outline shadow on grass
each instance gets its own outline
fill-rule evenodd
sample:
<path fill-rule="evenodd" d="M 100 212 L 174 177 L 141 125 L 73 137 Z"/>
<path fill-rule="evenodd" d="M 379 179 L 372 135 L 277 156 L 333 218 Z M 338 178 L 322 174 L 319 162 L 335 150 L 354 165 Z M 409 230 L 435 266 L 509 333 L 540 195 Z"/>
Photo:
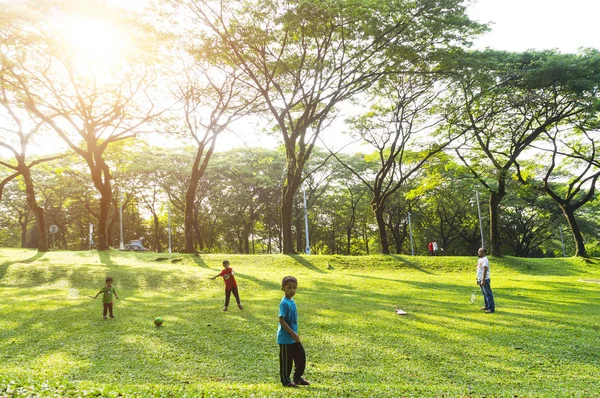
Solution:
<path fill-rule="evenodd" d="M 432 274 L 432 272 L 428 271 L 417 265 L 417 263 L 409 260 L 399 255 L 389 255 L 393 258 L 401 262 L 407 266 L 408 267 L 419 271 L 428 274 Z"/>
<path fill-rule="evenodd" d="M 0 264 L 0 282 L 4 277 L 8 268 L 9 267 L 14 264 L 21 263 L 29 264 L 43 257 L 47 252 L 36 252 L 36 254 L 28 259 L 16 261 L 11 261 Z"/>
<path fill-rule="evenodd" d="M 549 259 L 545 262 L 544 259 L 534 259 L 504 256 L 496 261 L 504 267 L 524 274 L 531 275 L 562 276 L 571 276 L 581 274 L 583 270 L 578 268 L 577 266 L 570 262 L 572 259 L 565 258 L 564 261 L 559 261 L 563 259 Z M 491 261 L 493 262 L 494 258 L 492 257 Z"/>
<path fill-rule="evenodd" d="M 196 264 L 200 267 L 204 268 L 211 269 L 202 258 L 198 255 L 189 255 L 189 258 Z"/>
<path fill-rule="evenodd" d="M 310 262 L 301 256 L 299 255 L 286 255 L 290 258 L 291 258 L 296 261 L 296 262 L 309 269 L 316 272 L 325 274 L 328 273 L 324 271 L 315 266 Z"/>
<path fill-rule="evenodd" d="M 247 274 L 236 272 L 235 275 L 240 276 L 245 279 L 253 282 L 257 284 L 263 288 L 267 290 L 281 290 L 281 285 L 277 282 L 269 281 L 257 278 L 248 274 Z"/>

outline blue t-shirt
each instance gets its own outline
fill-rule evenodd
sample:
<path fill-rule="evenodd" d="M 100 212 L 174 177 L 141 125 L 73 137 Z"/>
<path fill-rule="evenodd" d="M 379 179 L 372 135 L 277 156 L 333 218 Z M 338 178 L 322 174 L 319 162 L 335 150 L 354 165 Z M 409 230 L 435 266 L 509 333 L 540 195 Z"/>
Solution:
<path fill-rule="evenodd" d="M 280 303 L 279 310 L 279 317 L 283 317 L 285 321 L 288 325 L 294 332 L 298 333 L 298 314 L 295 301 L 284 296 Z M 294 344 L 296 343 L 292 338 L 290 334 L 279 324 L 278 328 L 277 341 L 278 344 Z"/>

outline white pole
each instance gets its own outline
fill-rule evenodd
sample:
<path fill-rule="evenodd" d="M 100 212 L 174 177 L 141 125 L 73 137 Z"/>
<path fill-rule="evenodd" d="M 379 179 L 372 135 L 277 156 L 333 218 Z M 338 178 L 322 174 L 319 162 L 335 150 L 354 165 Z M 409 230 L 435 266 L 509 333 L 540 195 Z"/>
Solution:
<path fill-rule="evenodd" d="M 409 231 L 411 248 L 411 252 L 412 256 L 416 255 L 414 253 L 413 236 L 412 231 L 412 225 L 411 221 L 410 212 L 408 212 L 408 217 L 407 215 L 409 226 Z"/>
<path fill-rule="evenodd" d="M 305 226 L 306 244 L 305 253 L 309 255 L 310 255 L 309 235 L 308 226 L 308 221 L 307 206 L 306 195 L 304 187 L 303 188 L 304 209 L 305 222 Z"/>
<path fill-rule="evenodd" d="M 120 250 L 124 250 L 123 233 L 123 220 L 122 209 L 123 211 L 122 203 L 122 199 L 123 197 L 121 188 L 120 187 L 118 188 L 119 194 L 119 199 L 120 205 L 119 203 L 120 213 Z"/>
<path fill-rule="evenodd" d="M 93 241 L 93 224 L 91 223 L 89 223 L 89 250 L 92 250 L 92 246 L 94 242 Z"/>
<path fill-rule="evenodd" d="M 562 228 L 560 226 L 559 228 L 559 232 L 562 246 L 563 256 L 564 257 L 568 256 L 566 254 L 565 246 L 563 238 Z"/>
<path fill-rule="evenodd" d="M 172 253 L 172 249 L 171 232 L 171 222 L 170 211 L 170 207 L 168 204 L 167 208 L 168 214 L 168 252 L 171 253 Z"/>
<path fill-rule="evenodd" d="M 484 248 L 485 248 L 483 231 L 482 221 L 481 212 L 480 208 L 479 195 L 478 191 L 476 191 L 476 197 L 478 210 L 478 214 L 480 229 L 481 243 L 481 247 Z"/>

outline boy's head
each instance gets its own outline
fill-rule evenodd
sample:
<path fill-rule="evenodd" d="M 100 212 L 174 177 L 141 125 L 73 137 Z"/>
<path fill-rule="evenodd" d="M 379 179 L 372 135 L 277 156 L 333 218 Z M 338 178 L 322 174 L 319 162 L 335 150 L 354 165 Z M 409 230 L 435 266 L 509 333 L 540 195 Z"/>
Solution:
<path fill-rule="evenodd" d="M 107 285 L 111 285 L 113 281 L 113 278 L 109 276 L 107 277 L 106 278 L 106 283 Z"/>
<path fill-rule="evenodd" d="M 229 268 L 230 264 L 228 260 L 224 260 L 223 263 L 223 267 L 225 268 Z"/>
<path fill-rule="evenodd" d="M 282 291 L 284 291 L 286 297 L 288 298 L 292 298 L 295 294 L 297 286 L 298 283 L 296 278 L 292 276 L 287 276 L 283 278 L 282 283 Z"/>
<path fill-rule="evenodd" d="M 486 251 L 485 248 L 481 247 L 478 251 L 478 256 L 480 257 L 484 257 L 486 255 Z"/>

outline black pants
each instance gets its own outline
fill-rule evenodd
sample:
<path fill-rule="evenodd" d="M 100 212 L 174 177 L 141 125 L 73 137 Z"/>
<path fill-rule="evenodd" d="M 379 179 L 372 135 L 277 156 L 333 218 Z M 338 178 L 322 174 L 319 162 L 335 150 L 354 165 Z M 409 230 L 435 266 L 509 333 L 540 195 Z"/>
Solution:
<path fill-rule="evenodd" d="M 293 379 L 295 381 L 301 380 L 306 366 L 306 358 L 304 348 L 300 342 L 292 344 L 280 344 L 280 378 L 283 385 L 285 386 L 290 383 L 290 376 L 293 362 L 295 365 L 295 369 Z"/>
<path fill-rule="evenodd" d="M 240 300 L 239 296 L 238 289 L 239 288 L 235 287 L 234 288 L 230 290 L 226 290 L 225 293 L 226 297 L 225 298 L 225 307 L 228 307 L 229 305 L 231 293 L 233 293 L 238 305 L 240 305 Z"/>

